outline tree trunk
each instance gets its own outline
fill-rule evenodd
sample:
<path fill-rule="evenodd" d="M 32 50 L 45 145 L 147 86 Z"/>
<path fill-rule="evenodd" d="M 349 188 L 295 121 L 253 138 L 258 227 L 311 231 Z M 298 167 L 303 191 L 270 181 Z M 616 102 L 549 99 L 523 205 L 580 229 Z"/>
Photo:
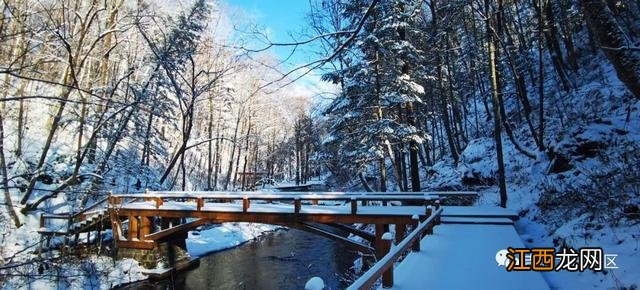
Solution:
<path fill-rule="evenodd" d="M 623 31 L 616 21 L 611 11 L 607 5 L 603 0 L 580 0 L 586 21 L 595 39 L 604 53 L 615 69 L 619 78 L 636 98 L 640 98 L 640 49 L 633 49 L 629 47 L 630 44 L 626 38 Z"/>
<path fill-rule="evenodd" d="M 21 224 L 19 218 L 14 208 L 9 189 L 8 177 L 6 164 L 4 152 L 4 135 L 3 114 L 0 114 L 0 170 L 2 170 L 2 183 L 4 195 L 4 201 L 6 209 L 12 220 L 17 229 Z"/>
<path fill-rule="evenodd" d="M 223 187 L 224 190 L 228 190 L 228 186 L 231 180 L 231 176 L 233 168 L 233 164 L 234 156 L 236 148 L 237 137 L 241 118 L 243 114 L 239 113 L 236 120 L 236 125 L 234 130 L 234 134 L 232 139 L 232 143 L 231 154 L 229 160 L 228 168 L 227 173 Z"/>
<path fill-rule="evenodd" d="M 491 85 L 492 89 L 492 101 L 494 117 L 494 138 L 496 145 L 496 151 L 498 167 L 498 180 L 500 191 L 500 207 L 507 207 L 507 196 L 505 176 L 505 170 L 503 156 L 503 152 L 501 136 L 501 116 L 499 106 L 499 92 L 496 56 L 496 42 L 492 29 L 493 17 L 490 13 L 490 0 L 485 0 L 485 10 L 489 16 L 486 21 L 488 42 L 489 64 Z"/>
<path fill-rule="evenodd" d="M 207 157 L 207 190 L 211 190 L 212 183 L 213 161 L 213 139 L 212 141 L 213 135 L 213 100 L 211 96 L 209 96 L 209 108 L 207 132 L 209 141 L 208 140 Z"/>

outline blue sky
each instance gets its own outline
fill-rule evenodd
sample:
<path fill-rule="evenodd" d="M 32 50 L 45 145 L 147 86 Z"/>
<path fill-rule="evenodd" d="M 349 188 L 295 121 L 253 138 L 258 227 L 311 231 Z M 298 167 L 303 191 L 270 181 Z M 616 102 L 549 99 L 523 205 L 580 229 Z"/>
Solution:
<path fill-rule="evenodd" d="M 306 31 L 308 23 L 305 16 L 310 12 L 309 0 L 226 0 L 229 5 L 240 9 L 249 15 L 254 23 L 269 32 L 271 42 L 287 43 L 310 38 L 301 34 Z M 289 46 L 281 47 L 274 47 L 268 50 L 282 60 L 288 57 L 287 61 L 280 68 L 282 72 L 286 72 L 294 68 L 318 59 L 323 56 L 319 55 L 317 44 L 305 44 L 304 46 L 296 48 L 295 53 L 291 54 L 293 47 Z M 286 89 L 304 95 L 308 95 L 321 102 L 323 97 L 335 93 L 336 89 L 334 85 L 321 81 L 319 76 L 323 73 L 319 71 L 313 71 Z M 305 69 L 301 69 L 299 73 L 307 71 Z M 263 48 L 259 46 L 253 48 Z"/>
<path fill-rule="evenodd" d="M 276 42 L 285 43 L 294 41 L 291 35 L 296 36 L 298 40 L 306 38 L 300 35 L 307 25 L 305 18 L 309 10 L 309 0 L 227 0 L 230 5 L 240 8 L 253 16 L 258 25 L 267 29 L 271 34 L 271 41 Z M 288 63 L 299 64 L 306 62 L 311 56 L 303 51 L 297 51 L 291 58 Z M 271 50 L 281 58 L 287 57 L 291 51 L 291 47 L 279 47 Z"/>

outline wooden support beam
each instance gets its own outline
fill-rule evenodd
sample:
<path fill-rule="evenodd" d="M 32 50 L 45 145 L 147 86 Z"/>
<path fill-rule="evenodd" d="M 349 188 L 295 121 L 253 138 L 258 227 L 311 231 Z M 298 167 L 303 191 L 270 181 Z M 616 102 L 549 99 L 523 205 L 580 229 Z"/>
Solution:
<path fill-rule="evenodd" d="M 144 240 L 147 235 L 151 234 L 152 226 L 150 217 L 142 216 L 140 218 L 140 225 L 141 223 L 140 230 L 140 239 L 143 240 Z"/>
<path fill-rule="evenodd" d="M 307 223 L 297 223 L 294 227 L 297 229 L 305 231 L 325 237 L 339 242 L 354 250 L 359 251 L 363 253 L 371 253 L 375 251 L 373 248 L 364 244 L 360 243 L 330 232 L 320 228 L 315 225 Z"/>
<path fill-rule="evenodd" d="M 138 220 L 136 216 L 131 215 L 128 219 L 129 220 L 128 235 L 128 241 L 133 241 L 134 239 L 138 239 Z"/>
<path fill-rule="evenodd" d="M 188 231 L 201 225 L 205 224 L 210 221 L 204 219 L 200 219 L 193 221 L 189 222 L 179 225 L 168 228 L 154 233 L 148 234 L 143 237 L 147 240 L 157 241 L 168 237 L 175 234 Z"/>
<path fill-rule="evenodd" d="M 360 237 L 368 241 L 372 244 L 375 242 L 375 235 L 363 230 L 358 229 L 353 226 L 345 225 L 347 224 L 337 223 L 330 223 L 325 225 L 329 226 L 334 227 L 341 230 L 346 231 L 352 234 Z"/>

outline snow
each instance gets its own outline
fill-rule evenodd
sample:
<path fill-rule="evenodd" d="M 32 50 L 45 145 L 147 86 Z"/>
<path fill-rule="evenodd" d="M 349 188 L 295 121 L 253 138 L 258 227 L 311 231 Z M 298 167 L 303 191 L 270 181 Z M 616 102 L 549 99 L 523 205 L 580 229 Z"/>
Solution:
<path fill-rule="evenodd" d="M 507 137 L 503 135 L 508 199 L 508 208 L 520 217 L 514 226 L 527 247 L 553 247 L 558 249 L 563 243 L 577 249 L 581 247 L 602 247 L 606 253 L 618 254 L 619 268 L 600 273 L 544 272 L 543 276 L 553 289 L 609 289 L 632 288 L 640 286 L 640 279 L 634 270 L 640 268 L 640 252 L 638 246 L 640 226 L 630 218 L 611 218 L 619 212 L 619 208 L 609 208 L 607 199 L 616 204 L 638 204 L 637 191 L 630 187 L 633 181 L 625 180 L 604 182 L 598 185 L 595 181 L 598 176 L 605 176 L 612 173 L 616 167 L 629 163 L 640 139 L 639 102 L 628 102 L 623 88 L 610 66 L 596 61 L 593 70 L 584 72 L 583 83 L 567 94 L 549 95 L 547 112 L 553 112 L 554 118 L 548 118 L 545 143 L 549 151 L 537 153 L 534 161 L 517 152 Z M 456 165 L 448 158 L 441 159 L 427 170 L 427 189 L 454 189 L 477 188 L 480 194 L 477 205 L 498 205 L 498 190 L 495 180 L 497 170 L 494 142 L 489 136 L 471 139 L 460 155 L 460 163 Z M 596 207 L 596 202 L 604 202 L 598 206 L 602 211 L 597 218 L 581 204 L 567 200 L 572 195 L 562 196 L 574 191 L 579 198 L 594 197 L 591 207 Z M 549 172 L 552 156 L 550 152 L 567 158 L 572 168 L 560 173 Z M 588 144 L 603 144 L 592 157 L 579 152 L 578 147 Z M 521 128 L 513 132 L 520 141 L 531 140 L 526 129 Z M 546 195 L 555 205 L 541 209 L 541 198 Z M 634 164 L 624 170 L 631 175 Z M 529 141 L 526 145 L 530 150 L 536 146 Z M 443 217 L 443 221 L 458 222 L 447 217 Z M 478 183 L 465 184 L 465 178 Z M 627 197 L 616 194 L 628 192 Z M 558 192 L 557 197 L 548 194 Z M 567 208 L 567 212 L 561 211 L 561 207 Z M 559 113 L 556 106 L 563 107 Z"/>
<path fill-rule="evenodd" d="M 186 243 L 189 254 L 193 257 L 200 257 L 209 253 L 219 251 L 238 246 L 246 242 L 258 238 L 266 233 L 285 228 L 278 226 L 263 224 L 240 222 L 242 223 L 225 223 L 204 228 L 205 229 L 194 231 L 190 231 Z"/>
<path fill-rule="evenodd" d="M 325 288 L 325 286 L 324 282 L 321 278 L 317 277 L 313 277 L 307 281 L 305 285 L 305 290 L 321 290 Z"/>
<path fill-rule="evenodd" d="M 18 276 L 8 276 L 8 279 L 4 281 L 3 289 L 110 289 L 115 286 L 141 280 L 147 277 L 143 272 L 144 269 L 134 259 L 124 259 L 115 261 L 109 257 L 103 256 L 91 255 L 82 260 L 73 259 L 62 262 L 57 262 L 54 260 L 44 263 L 35 263 L 23 267 L 26 269 L 44 267 L 54 273 L 50 274 L 37 275 L 28 279 Z"/>
<path fill-rule="evenodd" d="M 505 268 L 496 265 L 495 256 L 497 251 L 511 247 L 523 247 L 522 241 L 512 226 L 508 225 L 479 225 L 457 224 L 442 224 L 435 227 L 433 235 L 428 235 L 421 240 L 421 252 L 412 252 L 394 269 L 394 286 L 390 289 L 423 289 L 427 284 L 429 289 L 445 289 L 449 290 L 484 289 L 501 290 L 522 289 L 541 290 L 549 288 L 542 276 L 539 272 L 524 271 L 518 272 L 507 272 Z"/>

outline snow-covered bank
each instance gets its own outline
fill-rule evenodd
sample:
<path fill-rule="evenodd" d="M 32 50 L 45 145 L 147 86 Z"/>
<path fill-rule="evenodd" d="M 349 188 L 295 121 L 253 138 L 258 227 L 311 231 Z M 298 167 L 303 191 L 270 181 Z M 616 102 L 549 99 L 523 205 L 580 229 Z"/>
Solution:
<path fill-rule="evenodd" d="M 241 245 L 244 243 L 257 238 L 269 232 L 276 231 L 285 227 L 263 224 L 241 222 L 239 223 L 226 223 L 196 231 L 189 232 L 187 243 L 187 250 L 192 257 L 199 257 L 214 252 L 223 250 Z"/>
<path fill-rule="evenodd" d="M 30 258 L 33 262 L 13 268 L 1 270 L 0 289 L 109 289 L 115 286 L 147 279 L 147 276 L 143 273 L 145 269 L 136 261 L 131 259 L 115 260 L 110 257 L 102 255 L 61 254 L 57 251 L 48 253 L 50 257 L 42 261 L 38 260 L 34 254 L 26 256 L 20 256 L 21 261 Z M 241 223 L 226 223 L 197 231 L 190 232 L 187 244 L 189 254 L 193 257 L 199 257 L 214 252 L 232 248 L 276 230 L 283 229 L 283 227 L 263 224 Z M 37 241 L 39 237 L 32 233 L 23 232 L 24 242 Z M 22 248 L 24 246 L 14 241 L 12 249 Z"/>
<path fill-rule="evenodd" d="M 1 289 L 36 289 L 40 290 L 53 289 L 110 289 L 115 286 L 145 279 L 146 275 L 141 272 L 145 269 L 136 261 L 131 259 L 115 260 L 106 256 L 90 255 L 82 257 L 68 256 L 63 258 L 29 263 L 2 273 Z"/>

